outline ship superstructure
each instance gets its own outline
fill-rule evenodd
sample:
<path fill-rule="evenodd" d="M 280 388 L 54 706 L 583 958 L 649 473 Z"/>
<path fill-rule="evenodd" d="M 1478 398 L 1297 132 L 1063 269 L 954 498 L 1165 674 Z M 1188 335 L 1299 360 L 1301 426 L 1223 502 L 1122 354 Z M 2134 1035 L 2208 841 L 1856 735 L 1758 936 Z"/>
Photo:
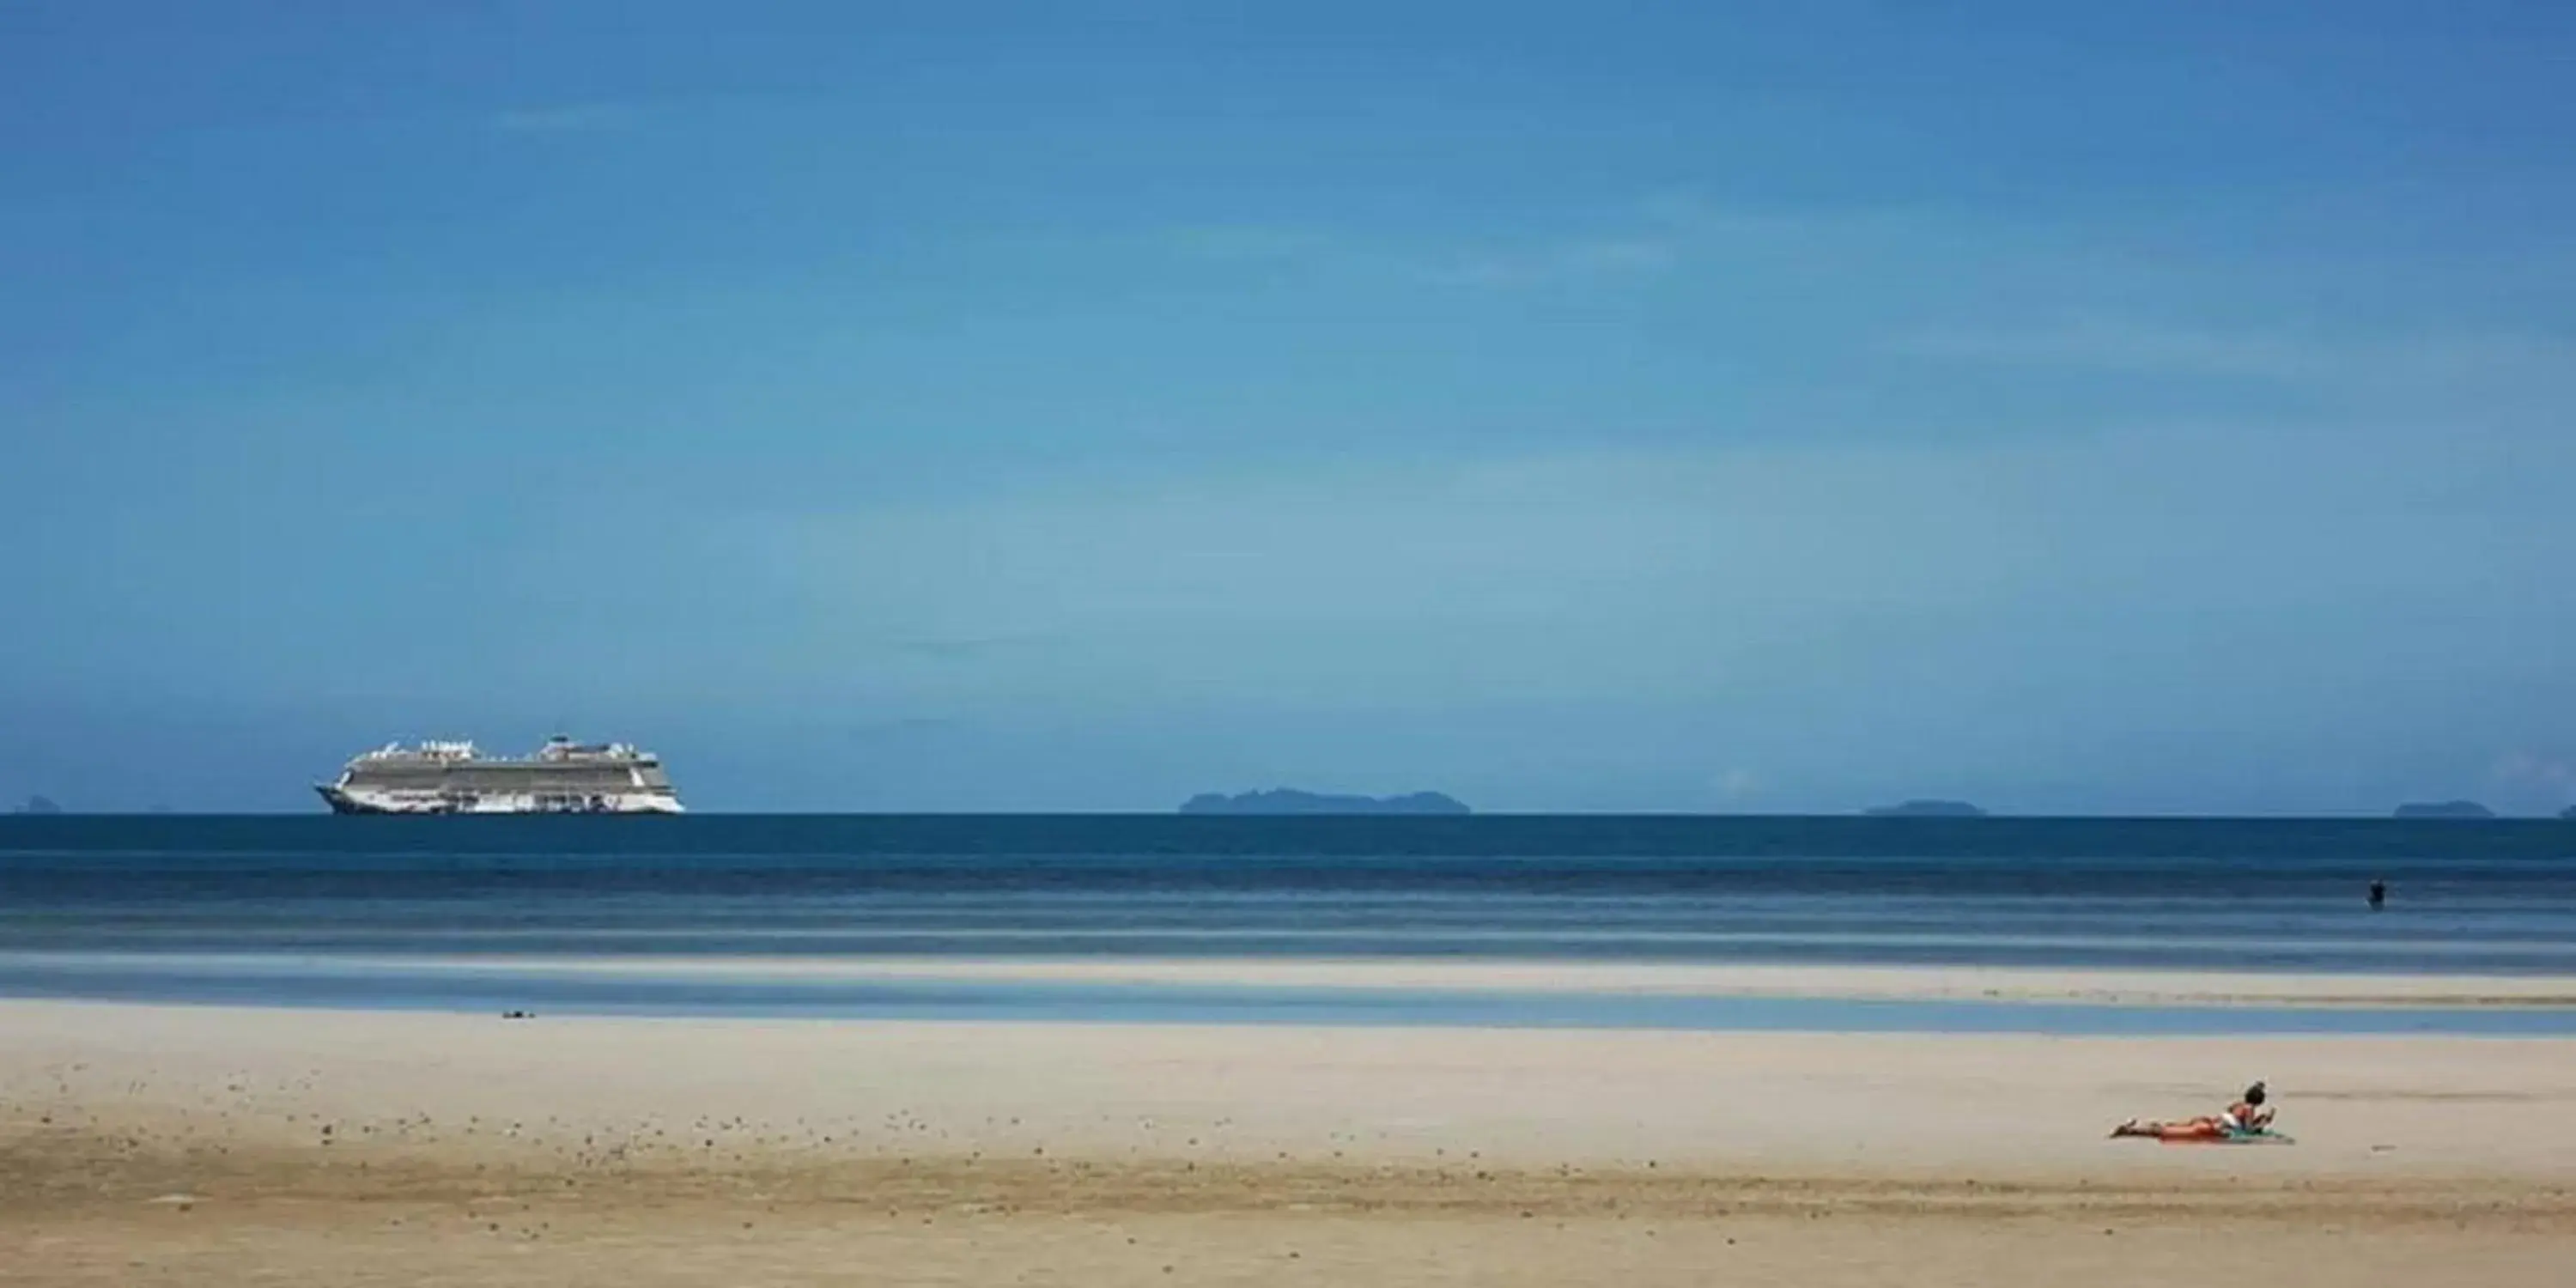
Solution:
<path fill-rule="evenodd" d="M 470 742 L 424 742 L 411 746 L 392 745 L 362 754 L 349 762 L 338 779 L 316 788 L 336 814 L 588 813 L 680 813 L 683 809 L 659 757 L 627 744 L 580 744 L 560 735 L 526 758 L 485 756 Z"/>

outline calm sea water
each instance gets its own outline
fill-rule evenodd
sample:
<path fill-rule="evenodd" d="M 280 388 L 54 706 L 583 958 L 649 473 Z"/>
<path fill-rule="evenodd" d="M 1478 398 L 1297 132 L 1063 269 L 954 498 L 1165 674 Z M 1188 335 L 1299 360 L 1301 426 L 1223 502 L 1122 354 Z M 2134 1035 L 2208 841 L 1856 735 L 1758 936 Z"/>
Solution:
<path fill-rule="evenodd" d="M 366 959 L 636 955 L 1373 956 L 2576 974 L 2576 826 L 2559 822 L 1617 818 L 768 817 L 441 819 L 163 817 L 0 819 L 0 994 L 472 1006 L 535 995 L 582 1009 L 1004 1012 L 1016 1007 L 1160 1006 L 1177 1015 L 1248 1006 L 1308 1019 L 1314 1006 L 1366 1007 L 1355 997 L 1171 990 L 836 987 L 631 981 L 535 982 L 467 969 L 392 973 Z M 1622 1022 L 1612 1011 L 1670 1003 L 1452 999 L 1457 1005 L 1521 1005 L 1524 1022 Z M 2389 908 L 2373 914 L 2362 898 L 2372 877 L 2390 882 Z M 1834 1026 L 1868 1026 L 1864 1007 Z"/>

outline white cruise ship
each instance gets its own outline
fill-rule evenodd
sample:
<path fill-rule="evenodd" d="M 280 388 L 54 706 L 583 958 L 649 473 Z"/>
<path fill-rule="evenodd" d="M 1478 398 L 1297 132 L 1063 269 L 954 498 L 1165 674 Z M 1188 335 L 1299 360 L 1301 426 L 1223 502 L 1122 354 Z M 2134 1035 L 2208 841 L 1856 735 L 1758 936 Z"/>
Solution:
<path fill-rule="evenodd" d="M 471 742 L 425 742 L 409 747 L 392 745 L 362 754 L 349 762 L 336 781 L 316 786 L 335 814 L 681 813 L 683 808 L 658 757 L 626 744 L 579 744 L 559 735 L 530 757 L 491 757 L 480 754 Z"/>

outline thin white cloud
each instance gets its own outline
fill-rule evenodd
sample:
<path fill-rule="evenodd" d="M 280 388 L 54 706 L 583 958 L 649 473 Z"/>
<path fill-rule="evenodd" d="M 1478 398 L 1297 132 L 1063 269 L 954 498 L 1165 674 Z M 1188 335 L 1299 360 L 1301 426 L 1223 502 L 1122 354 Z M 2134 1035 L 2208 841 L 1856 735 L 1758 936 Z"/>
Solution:
<path fill-rule="evenodd" d="M 1898 338 L 1889 347 L 1904 355 L 1999 365 L 2063 366 L 2108 371 L 2297 381 L 2331 373 L 2340 365 L 2340 355 L 2331 348 L 2304 339 L 2278 334 L 2235 334 L 2154 326 L 2088 317 L 2057 325 L 2010 328 L 1974 327 L 1923 330 Z"/>
<path fill-rule="evenodd" d="M 1162 233 L 1164 246 L 1195 258 L 1224 261 L 1303 261 L 1363 269 L 1442 287 L 1505 289 L 1635 282 L 1751 256 L 1758 259 L 1841 263 L 1856 255 L 1923 260 L 1926 244 L 1944 245 L 1948 258 L 1960 251 L 1961 227 L 1933 213 L 1895 207 L 1805 209 L 1740 207 L 1669 194 L 1608 207 L 1588 224 L 1551 232 L 1463 234 L 1435 241 L 1356 229 L 1328 229 L 1254 222 L 1182 227 Z M 2033 254 L 2026 236 L 2018 253 Z"/>
<path fill-rule="evenodd" d="M 926 637 L 901 639 L 892 644 L 893 651 L 908 656 L 939 661 L 962 662 L 986 659 L 1002 649 L 1043 643 L 1043 637 L 1021 636 L 995 637 Z"/>
<path fill-rule="evenodd" d="M 1333 237 L 1318 231 L 1293 227 L 1254 224 L 1228 225 L 1194 225 L 1168 230 L 1164 238 L 1175 251 L 1193 258 L 1223 261 L 1277 261 L 1304 258 L 1325 251 L 1335 243 Z"/>
<path fill-rule="evenodd" d="M 1964 219 L 1956 214 L 1904 205 L 1789 206 L 1731 203 L 1677 193 L 1653 195 L 1606 210 L 1587 228 L 1560 235 L 1496 241 L 1429 258 L 1423 276 L 1452 284 L 1503 287 L 1628 280 L 1694 269 L 1736 271 L 1749 267 L 1832 272 L 1869 264 L 1883 283 L 1901 286 L 1928 264 L 1991 264 L 2008 254 L 2023 272 L 2065 273 L 2072 264 L 2091 271 L 2109 260 L 2051 230 Z"/>
<path fill-rule="evenodd" d="M 2503 787 L 2544 797 L 2554 804 L 2576 802 L 2576 764 L 2562 758 L 2523 751 L 2517 751 L 2499 757 L 2492 770 L 2492 777 Z"/>
<path fill-rule="evenodd" d="M 1681 265 L 1684 248 L 1674 239 L 1650 236 L 1611 236 L 1574 239 L 1426 264 L 1418 274 L 1430 281 L 1448 285 L 1501 288 L 1631 279 L 1654 276 Z"/>
<path fill-rule="evenodd" d="M 2563 372 L 2576 357 L 2576 345 L 2558 336 L 2471 332 L 2409 336 L 2334 336 L 2286 330 L 2231 330 L 2162 325 L 2100 317 L 2081 317 L 2047 325 L 1946 327 L 1918 330 L 1889 341 L 1888 350 L 1901 355 L 1998 366 L 2048 367 L 2121 373 L 2296 382 L 2423 383 Z"/>
<path fill-rule="evenodd" d="M 1503 288 L 1647 277 L 1681 265 L 1684 249 L 1678 240 L 1657 234 L 1620 234 L 1501 242 L 1468 250 L 1410 245 L 1399 239 L 1377 238 L 1294 226 L 1252 223 L 1184 226 L 1163 231 L 1157 235 L 1164 250 L 1188 259 L 1223 264 L 1293 264 L 1356 270 L 1372 275 L 1392 273 L 1434 285 Z"/>
<path fill-rule="evenodd" d="M 494 113 L 487 119 L 490 127 L 506 133 L 540 135 L 600 133 L 630 128 L 640 119 L 640 112 L 633 105 L 617 103 L 584 103 L 515 108 Z"/>

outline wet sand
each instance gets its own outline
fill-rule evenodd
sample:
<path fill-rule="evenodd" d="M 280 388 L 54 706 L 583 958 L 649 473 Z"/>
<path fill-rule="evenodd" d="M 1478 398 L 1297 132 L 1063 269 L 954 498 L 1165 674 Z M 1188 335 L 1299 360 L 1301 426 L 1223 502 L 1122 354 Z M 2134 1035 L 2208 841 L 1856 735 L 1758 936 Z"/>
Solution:
<path fill-rule="evenodd" d="M 2576 1258 L 2576 1042 L 2448 1038 L 2130 1039 L 574 1019 L 0 1003 L 0 1278 L 14 1284 L 1634 1283 L 1967 1284 L 2558 1284 Z M 2175 1147 L 2102 1138 L 2119 1117 L 2201 1112 L 2259 1075 L 2278 1091 L 2292 1146 Z"/>
<path fill-rule="evenodd" d="M 2576 978 L 2550 975 L 2405 975 L 2349 973 L 2281 973 L 1990 967 L 1571 962 L 1487 960 L 1216 958 L 729 957 L 377 958 L 382 965 L 415 969 L 502 969 L 563 975 L 654 976 L 675 978 L 1121 984 L 1710 997 L 1718 996 L 1898 1001 L 1998 1001 L 2137 1006 L 2456 1007 L 2576 1007 Z"/>

